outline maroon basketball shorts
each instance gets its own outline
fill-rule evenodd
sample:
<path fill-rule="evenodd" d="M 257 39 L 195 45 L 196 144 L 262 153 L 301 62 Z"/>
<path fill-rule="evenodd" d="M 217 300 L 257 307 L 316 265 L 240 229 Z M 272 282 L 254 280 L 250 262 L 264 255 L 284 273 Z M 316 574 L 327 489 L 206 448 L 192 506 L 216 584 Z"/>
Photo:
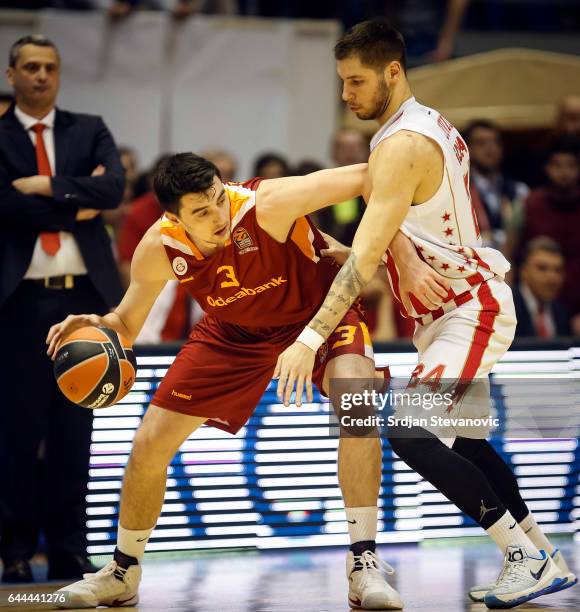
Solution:
<path fill-rule="evenodd" d="M 207 424 L 235 434 L 247 421 L 270 383 L 279 354 L 293 343 L 304 327 L 303 323 L 286 327 L 258 328 L 242 327 L 222 322 L 207 314 L 193 329 L 188 340 L 182 347 L 156 392 L 151 403 L 156 406 L 188 415 L 208 418 Z M 346 354 L 356 354 L 374 359 L 370 336 L 362 314 L 357 307 L 353 305 L 328 340 L 318 351 L 313 372 L 313 383 L 321 390 L 326 364 L 335 357 Z"/>

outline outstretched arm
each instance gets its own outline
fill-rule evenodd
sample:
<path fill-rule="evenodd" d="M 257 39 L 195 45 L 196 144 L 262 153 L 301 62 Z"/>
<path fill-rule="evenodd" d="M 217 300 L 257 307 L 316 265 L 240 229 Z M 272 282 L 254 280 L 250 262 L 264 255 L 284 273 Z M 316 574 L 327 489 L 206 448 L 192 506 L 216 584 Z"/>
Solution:
<path fill-rule="evenodd" d="M 383 142 L 373 153 L 369 165 L 372 193 L 354 238 L 351 254 L 337 275 L 320 309 L 293 345 L 280 355 L 275 372 L 279 378 L 278 395 L 288 406 L 295 382 L 297 386 L 296 405 L 300 405 L 303 386 L 306 385 L 308 399 L 312 399 L 311 374 L 316 352 L 342 319 L 359 294 L 375 273 L 382 256 L 396 234 L 414 199 L 417 189 L 426 173 L 431 170 L 429 156 L 433 154 L 432 145 L 424 138 L 412 133 L 400 132 Z"/>
<path fill-rule="evenodd" d="M 259 226 L 275 239 L 281 242 L 285 240 L 295 220 L 305 215 L 330 205 L 354 198 L 364 193 L 367 176 L 367 164 L 358 164 L 339 168 L 322 170 L 308 175 L 265 180 L 259 185 L 257 192 L 256 214 Z"/>
<path fill-rule="evenodd" d="M 136 249 L 131 266 L 131 281 L 128 289 L 119 305 L 111 312 L 103 316 L 94 314 L 78 315 L 70 315 L 63 321 L 51 327 L 46 340 L 48 346 L 47 354 L 53 358 L 61 342 L 74 331 L 86 326 L 103 326 L 114 330 L 126 337 L 129 342 L 133 344 L 147 318 L 152 307 L 167 281 L 174 277 L 162 247 L 160 238 L 154 234 L 160 232 L 154 225 L 145 235 Z"/>

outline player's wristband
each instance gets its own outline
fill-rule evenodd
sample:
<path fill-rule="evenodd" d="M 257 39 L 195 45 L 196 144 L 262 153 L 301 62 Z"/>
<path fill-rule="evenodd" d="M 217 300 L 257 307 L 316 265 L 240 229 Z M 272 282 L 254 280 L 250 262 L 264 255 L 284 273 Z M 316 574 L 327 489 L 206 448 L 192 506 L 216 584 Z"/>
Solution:
<path fill-rule="evenodd" d="M 320 335 L 320 334 L 310 327 L 306 327 L 300 334 L 297 338 L 296 341 L 300 342 L 312 350 L 316 353 L 321 346 L 325 342 L 325 338 Z"/>

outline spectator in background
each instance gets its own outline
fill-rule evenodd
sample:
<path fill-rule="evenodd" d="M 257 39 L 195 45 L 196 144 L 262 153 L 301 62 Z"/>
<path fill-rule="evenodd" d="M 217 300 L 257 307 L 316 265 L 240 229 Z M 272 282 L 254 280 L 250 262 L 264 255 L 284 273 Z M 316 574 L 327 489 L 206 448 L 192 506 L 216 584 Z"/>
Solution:
<path fill-rule="evenodd" d="M 118 151 L 125 173 L 125 187 L 122 202 L 116 209 L 103 212 L 103 219 L 106 224 L 109 233 L 114 244 L 117 235 L 124 219 L 129 210 L 134 197 L 135 184 L 138 178 L 138 158 L 135 150 L 126 146 L 120 146 Z"/>
<path fill-rule="evenodd" d="M 569 95 L 562 99 L 559 104 L 558 108 L 556 124 L 556 130 L 557 134 L 580 138 L 580 96 Z"/>
<path fill-rule="evenodd" d="M 469 0 L 447 0 L 446 9 L 442 10 L 443 0 L 400 0 L 387 3 L 387 16 L 404 36 L 407 50 L 408 64 L 411 67 L 426 63 L 444 61 L 452 58 L 457 35 L 460 30 L 469 4 Z"/>
<path fill-rule="evenodd" d="M 560 247 L 557 242 L 550 238 L 542 236 L 530 241 L 526 246 L 520 270 L 520 281 L 513 291 L 517 320 L 516 337 L 533 337 L 549 339 L 559 336 L 567 336 L 571 334 L 570 320 L 568 312 L 564 305 L 558 301 L 565 279 L 565 261 Z"/>
<path fill-rule="evenodd" d="M 234 156 L 223 150 L 215 149 L 217 150 L 208 150 L 201 154 L 201 156 L 210 161 L 218 168 L 221 176 L 222 182 L 233 182 L 236 180 L 237 170 L 237 162 Z"/>
<path fill-rule="evenodd" d="M 554 142 L 546 160 L 545 171 L 549 182 L 546 186 L 532 190 L 524 204 L 523 215 L 523 224 L 520 234 L 519 244 L 524 244 L 539 236 L 549 236 L 560 245 L 565 262 L 566 274 L 561 299 L 571 314 L 573 331 L 576 335 L 580 335 L 580 261 L 580 241 L 579 237 L 580 219 L 580 189 L 579 184 L 580 170 L 578 141 L 569 137 L 561 137 Z"/>
<path fill-rule="evenodd" d="M 290 175 L 290 168 L 288 162 L 285 157 L 276 153 L 267 153 L 258 157 L 254 163 L 253 176 L 269 179 L 281 178 Z"/>
<path fill-rule="evenodd" d="M 43 36 L 25 36 L 11 46 L 7 76 L 14 90 L 15 103 L 0 119 L 0 336 L 10 349 L 0 355 L 0 378 L 2 394 L 0 409 L 0 553 L 4 565 L 3 580 L 7 582 L 28 582 L 33 580 L 29 560 L 37 550 L 39 529 L 43 528 L 48 550 L 48 580 L 81 578 L 83 573 L 97 570 L 86 557 L 86 499 L 93 412 L 71 404 L 57 388 L 51 360 L 47 357 L 45 339 L 51 326 L 68 315 L 89 312 L 105 313 L 121 299 L 122 291 L 109 240 L 101 218 L 101 210 L 117 207 L 123 195 L 124 173 L 113 138 L 100 117 L 63 111 L 55 107 L 59 87 L 60 59 L 55 45 Z"/>
<path fill-rule="evenodd" d="M 124 166 L 126 181 L 126 189 L 124 199 L 128 200 L 132 199 L 133 189 L 139 175 L 139 167 L 138 154 L 134 148 L 127 146 L 120 146 L 118 150 L 123 168 Z"/>
<path fill-rule="evenodd" d="M 237 10 L 237 4 L 236 0 L 174 0 L 171 12 L 174 18 L 178 20 L 186 18 L 196 13 L 213 14 L 236 14 Z M 114 20 L 119 20 L 128 17 L 135 9 L 142 8 L 148 10 L 162 10 L 164 7 L 164 3 L 157 0 L 114 0 L 108 10 L 109 17 Z"/>
<path fill-rule="evenodd" d="M 463 134 L 469 149 L 471 164 L 471 183 L 481 203 L 481 208 L 477 211 L 481 226 L 484 239 L 490 245 L 505 252 L 507 236 L 509 229 L 516 219 L 517 211 L 521 210 L 522 204 L 529 192 L 528 187 L 523 183 L 515 181 L 504 175 L 502 171 L 503 149 L 501 135 L 498 128 L 491 122 L 484 120 L 477 120 L 468 125 Z M 484 227 L 490 228 L 487 232 L 483 232 Z"/>

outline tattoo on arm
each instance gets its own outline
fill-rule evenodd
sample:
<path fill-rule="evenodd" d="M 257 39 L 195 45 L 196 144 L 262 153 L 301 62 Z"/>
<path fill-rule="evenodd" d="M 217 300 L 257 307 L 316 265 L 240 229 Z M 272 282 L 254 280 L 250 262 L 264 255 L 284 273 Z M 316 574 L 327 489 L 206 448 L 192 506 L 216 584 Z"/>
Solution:
<path fill-rule="evenodd" d="M 356 267 L 356 255 L 352 252 L 349 257 L 337 275 L 328 293 L 328 294 L 316 316 L 311 322 L 309 326 L 327 339 L 351 306 L 367 283 L 361 276 Z"/>

